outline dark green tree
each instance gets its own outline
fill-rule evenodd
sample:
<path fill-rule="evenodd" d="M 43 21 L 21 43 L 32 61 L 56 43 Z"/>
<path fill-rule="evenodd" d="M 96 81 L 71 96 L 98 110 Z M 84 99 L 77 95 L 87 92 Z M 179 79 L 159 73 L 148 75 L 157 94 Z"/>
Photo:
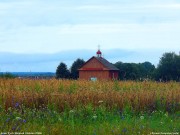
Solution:
<path fill-rule="evenodd" d="M 7 72 L 8 73 L 2 74 L 4 73 L 0 74 L 0 78 L 4 78 L 8 79 L 9 78 L 15 78 L 16 76 L 12 74 Z"/>
<path fill-rule="evenodd" d="M 171 53 L 164 53 L 162 57 L 161 57 L 157 68 L 156 75 L 156 80 L 162 79 L 160 80 L 167 81 L 174 80 L 179 81 L 180 79 L 180 55 L 175 54 L 174 52 L 169 52 Z"/>
<path fill-rule="evenodd" d="M 155 70 L 155 66 L 153 65 L 149 62 L 142 62 L 144 63 L 139 63 L 139 73 L 141 78 L 144 79 L 148 79 L 146 78 L 153 79 L 153 75 Z"/>
<path fill-rule="evenodd" d="M 139 77 L 139 72 L 138 65 L 134 63 L 124 63 L 125 71 L 126 75 L 125 73 L 125 79 L 128 80 L 135 80 L 139 79 L 140 75 Z"/>
<path fill-rule="evenodd" d="M 139 80 L 141 77 L 143 81 L 145 79 L 148 78 L 152 78 L 152 75 L 155 69 L 155 66 L 153 65 L 149 62 L 139 63 L 140 64 L 132 63 L 126 63 L 118 62 L 116 63 L 115 64 L 115 65 L 118 69 L 119 67 L 119 79 L 122 80 Z"/>
<path fill-rule="evenodd" d="M 65 63 L 61 62 L 58 66 L 56 70 L 56 78 L 58 79 L 62 78 L 60 79 L 68 79 L 70 77 L 70 73 L 68 69 L 67 70 L 67 65 Z"/>
<path fill-rule="evenodd" d="M 82 59 L 79 59 L 79 58 L 75 61 L 74 62 L 71 67 L 71 78 L 76 79 L 79 77 L 78 69 L 82 67 L 82 65 L 86 62 Z"/>
<path fill-rule="evenodd" d="M 118 79 L 123 80 L 124 80 L 126 74 L 124 69 L 124 65 L 123 62 L 119 61 L 120 62 L 117 62 L 113 65 L 119 69 L 119 74 L 118 72 L 119 76 L 118 74 Z"/>
<path fill-rule="evenodd" d="M 135 80 L 139 78 L 139 73 L 138 64 L 132 63 L 126 63 L 118 62 L 116 63 L 115 64 L 115 65 L 118 69 L 119 67 L 119 79 L 122 80 Z"/>

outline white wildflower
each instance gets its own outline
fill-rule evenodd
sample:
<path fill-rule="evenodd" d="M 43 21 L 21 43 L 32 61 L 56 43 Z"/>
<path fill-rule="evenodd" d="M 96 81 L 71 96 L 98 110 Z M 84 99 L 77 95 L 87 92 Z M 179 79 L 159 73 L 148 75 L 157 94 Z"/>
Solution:
<path fill-rule="evenodd" d="M 18 117 L 14 118 L 17 120 L 21 120 L 23 118 Z"/>
<path fill-rule="evenodd" d="M 69 113 L 74 113 L 74 110 L 70 110 Z"/>
<path fill-rule="evenodd" d="M 103 101 L 101 100 L 99 101 L 97 102 L 99 103 L 103 103 Z"/>
<path fill-rule="evenodd" d="M 144 118 L 144 116 L 140 116 L 140 119 L 143 120 Z"/>
<path fill-rule="evenodd" d="M 61 123 L 62 120 L 59 116 L 58 121 L 60 121 Z"/>
<path fill-rule="evenodd" d="M 168 117 L 168 112 L 167 113 L 166 111 L 165 116 Z"/>
<path fill-rule="evenodd" d="M 96 119 L 97 117 L 97 115 L 95 115 L 94 114 L 93 119 Z"/>

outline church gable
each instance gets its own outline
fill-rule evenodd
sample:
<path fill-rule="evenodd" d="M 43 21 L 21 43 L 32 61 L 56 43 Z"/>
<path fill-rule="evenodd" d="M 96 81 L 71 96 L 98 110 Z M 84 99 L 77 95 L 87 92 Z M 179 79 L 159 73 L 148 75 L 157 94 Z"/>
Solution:
<path fill-rule="evenodd" d="M 106 67 L 94 57 L 93 57 L 87 61 L 80 70 L 102 70 L 106 69 Z"/>

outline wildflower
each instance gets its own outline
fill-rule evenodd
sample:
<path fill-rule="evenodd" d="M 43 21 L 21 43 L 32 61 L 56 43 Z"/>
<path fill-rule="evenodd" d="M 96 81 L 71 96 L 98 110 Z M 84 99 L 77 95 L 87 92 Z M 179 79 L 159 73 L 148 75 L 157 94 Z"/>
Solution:
<path fill-rule="evenodd" d="M 60 121 L 61 123 L 62 120 L 59 116 L 58 121 Z"/>
<path fill-rule="evenodd" d="M 14 127 L 13 125 L 12 130 L 15 131 L 17 127 L 15 125 Z"/>
<path fill-rule="evenodd" d="M 23 123 L 26 123 L 26 121 L 27 120 L 23 119 Z"/>
<path fill-rule="evenodd" d="M 54 114 L 56 114 L 56 111 L 53 111 Z"/>
<path fill-rule="evenodd" d="M 168 117 L 168 113 L 167 111 L 164 115 L 167 117 Z"/>
<path fill-rule="evenodd" d="M 74 113 L 74 110 L 70 110 L 69 113 Z"/>
<path fill-rule="evenodd" d="M 93 135 L 96 135 L 96 130 L 92 131 L 94 132 Z"/>
<path fill-rule="evenodd" d="M 40 127 L 44 130 L 45 128 L 45 126 Z"/>
<path fill-rule="evenodd" d="M 12 108 L 10 107 L 9 106 L 8 110 L 11 114 L 12 112 Z"/>
<path fill-rule="evenodd" d="M 99 103 L 103 103 L 103 101 L 101 100 L 99 101 L 97 102 Z"/>
<path fill-rule="evenodd" d="M 9 122 L 10 120 L 10 118 L 6 119 L 6 122 Z"/>
<path fill-rule="evenodd" d="M 140 116 L 140 119 L 143 120 L 144 118 L 144 116 Z"/>
<path fill-rule="evenodd" d="M 95 115 L 94 114 L 93 119 L 96 119 L 98 117 Z"/>
<path fill-rule="evenodd" d="M 143 129 L 146 127 L 142 125 L 141 124 L 140 128 Z"/>
<path fill-rule="evenodd" d="M 19 107 L 19 103 L 18 102 L 15 104 L 15 108 Z"/>
<path fill-rule="evenodd" d="M 121 116 L 121 120 L 124 120 L 125 118 L 125 116 Z"/>
<path fill-rule="evenodd" d="M 127 133 L 127 129 L 125 128 L 121 131 L 125 133 L 126 131 Z"/>
<path fill-rule="evenodd" d="M 14 118 L 17 120 L 21 120 L 23 118 L 18 117 Z"/>

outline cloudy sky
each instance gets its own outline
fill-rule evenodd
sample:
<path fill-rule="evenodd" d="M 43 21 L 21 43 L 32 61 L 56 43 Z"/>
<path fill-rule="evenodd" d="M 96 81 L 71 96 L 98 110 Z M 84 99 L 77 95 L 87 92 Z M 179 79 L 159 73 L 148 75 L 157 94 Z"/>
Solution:
<path fill-rule="evenodd" d="M 70 67 L 73 61 L 80 57 L 86 60 L 94 55 L 99 43 L 100 45 L 105 58 L 111 62 L 115 62 L 119 61 L 126 62 L 140 62 L 149 61 L 153 64 L 157 65 L 161 56 L 165 52 L 174 52 L 179 53 L 180 49 L 180 0 L 0 0 L 0 72 L 13 71 L 17 72 L 22 71 L 46 71 L 55 72 L 57 65 L 61 62 L 65 62 Z"/>

